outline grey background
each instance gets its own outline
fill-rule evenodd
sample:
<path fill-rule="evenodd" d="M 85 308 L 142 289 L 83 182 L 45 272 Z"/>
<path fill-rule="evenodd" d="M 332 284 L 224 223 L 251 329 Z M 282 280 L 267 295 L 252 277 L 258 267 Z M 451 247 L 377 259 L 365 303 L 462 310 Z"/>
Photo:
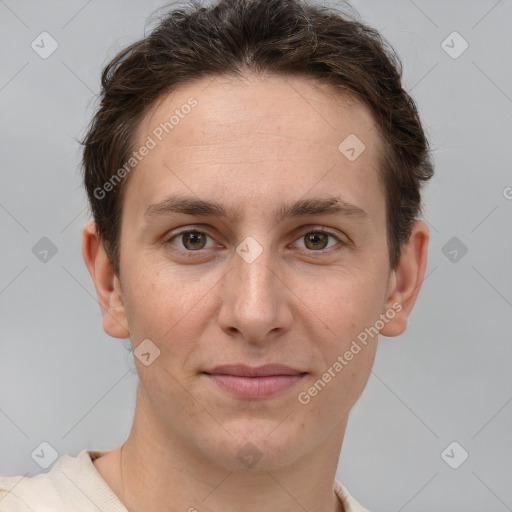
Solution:
<path fill-rule="evenodd" d="M 512 199 L 511 147 L 512 103 L 512 1 L 368 0 L 352 2 L 363 20 L 380 30 L 403 59 L 405 86 L 416 99 L 434 151 L 436 175 L 424 193 L 425 219 L 432 229 L 427 276 L 406 333 L 397 339 L 381 338 L 374 370 L 364 394 L 352 411 L 337 476 L 360 502 L 372 511 L 512 511 L 512 388 L 510 379 L 512 311 Z M 81 138 L 93 112 L 101 69 L 120 49 L 143 36 L 147 17 L 164 4 L 158 1 L 0 1 L 0 46 L 1 165 L 0 216 L 2 242 L 0 284 L 1 337 L 0 350 L 0 475 L 33 474 L 43 471 L 30 456 L 42 442 L 48 442 L 60 455 L 77 453 L 83 449 L 109 449 L 123 442 L 131 427 L 137 379 L 129 351 L 121 340 L 112 339 L 103 332 L 94 289 L 81 257 L 81 227 L 89 219 L 79 173 L 80 148 L 75 139 Z M 48 59 L 42 59 L 30 46 L 42 31 L 50 33 L 60 46 Z M 458 469 L 452 469 L 440 455 L 455 440 L 470 454 Z M 470 44 L 467 50 L 456 59 L 446 53 L 441 43 L 455 30 Z M 31 250 L 42 237 L 48 237 L 58 250 L 45 264 Z M 447 40 L 453 51 L 460 49 L 460 40 Z M 457 462 L 460 452 L 447 450 L 452 461 Z M 444 246 L 455 236 L 459 247 Z"/>

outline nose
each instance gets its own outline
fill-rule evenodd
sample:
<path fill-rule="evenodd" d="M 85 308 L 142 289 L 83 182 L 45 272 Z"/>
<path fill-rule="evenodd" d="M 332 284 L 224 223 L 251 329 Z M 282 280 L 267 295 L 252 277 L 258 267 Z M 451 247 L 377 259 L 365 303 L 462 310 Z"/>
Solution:
<path fill-rule="evenodd" d="M 233 266 L 223 280 L 221 291 L 222 304 L 218 318 L 221 327 L 228 335 L 239 337 L 241 341 L 254 345 L 264 345 L 289 330 L 293 321 L 293 315 L 290 301 L 294 295 L 286 285 L 285 276 L 280 272 L 278 263 L 267 248 L 263 248 L 263 252 L 253 261 L 245 259 L 238 254 L 234 255 Z"/>

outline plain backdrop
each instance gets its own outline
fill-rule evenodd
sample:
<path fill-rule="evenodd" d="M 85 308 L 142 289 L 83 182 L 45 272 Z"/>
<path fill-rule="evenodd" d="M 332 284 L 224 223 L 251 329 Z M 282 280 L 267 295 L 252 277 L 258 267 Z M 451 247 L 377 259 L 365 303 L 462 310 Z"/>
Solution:
<path fill-rule="evenodd" d="M 397 338 L 381 338 L 373 372 L 364 393 L 352 411 L 342 451 L 337 476 L 363 505 L 373 511 L 501 512 L 512 509 L 512 389 L 510 371 L 512 356 L 512 175 L 511 171 L 512 81 L 512 2 L 508 0 L 450 1 L 370 0 L 352 2 L 363 21 L 377 28 L 399 53 L 404 65 L 404 85 L 417 102 L 433 151 L 437 173 L 424 192 L 425 218 L 432 230 L 427 275 L 406 333 Z M 0 123 L 1 163 L 0 216 L 2 248 L 0 262 L 0 475 L 35 474 L 44 470 L 30 456 L 43 443 L 49 443 L 59 455 L 75 455 L 84 448 L 106 450 L 121 444 L 130 431 L 137 379 L 127 343 L 104 334 L 94 289 L 81 256 L 81 229 L 89 217 L 79 169 L 80 140 L 95 108 L 101 69 L 117 52 L 155 26 L 146 19 L 164 4 L 158 1 L 127 0 L 87 1 L 0 0 Z M 31 45 L 45 37 L 45 52 L 59 46 L 45 59 Z"/>

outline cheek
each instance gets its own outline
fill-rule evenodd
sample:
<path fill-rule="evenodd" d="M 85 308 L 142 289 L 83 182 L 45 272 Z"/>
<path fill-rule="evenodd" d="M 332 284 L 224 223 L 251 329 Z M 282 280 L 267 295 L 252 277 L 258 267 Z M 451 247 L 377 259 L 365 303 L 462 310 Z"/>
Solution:
<path fill-rule="evenodd" d="M 385 287 L 384 279 L 378 279 L 368 271 L 349 275 L 339 275 L 335 278 L 318 282 L 308 288 L 310 292 L 308 304 L 311 311 L 303 313 L 312 321 L 305 323 L 306 329 L 310 329 L 309 337 L 314 343 L 317 353 L 322 363 L 315 378 L 315 383 L 320 378 L 329 389 L 321 402 L 330 406 L 352 403 L 352 398 L 357 398 L 362 391 L 367 380 L 375 357 L 377 337 L 370 337 L 366 330 L 374 325 L 379 316 L 383 304 L 382 299 Z M 320 335 L 318 329 L 322 327 L 325 334 Z M 316 387 L 322 389 L 322 383 Z"/>
<path fill-rule="evenodd" d="M 130 324 L 130 329 L 132 340 L 136 345 L 140 340 L 147 338 L 154 340 L 157 345 L 163 348 L 167 342 L 186 330 L 190 338 L 194 339 L 193 332 L 201 329 L 201 319 L 205 319 L 205 314 L 201 313 L 208 304 L 208 293 L 219 279 L 212 278 L 201 278 L 190 273 L 186 275 L 175 271 L 171 272 L 167 266 L 147 264 L 143 266 L 133 266 L 130 270 L 130 283 L 128 293 L 128 299 L 125 303 Z"/>
<path fill-rule="evenodd" d="M 297 282 L 294 292 L 303 304 L 302 308 L 307 318 L 314 320 L 325 328 L 326 339 L 334 339 L 337 346 L 339 342 L 345 342 L 359 333 L 363 329 L 374 322 L 378 316 L 382 307 L 385 285 L 384 281 L 371 274 L 370 270 L 362 270 L 352 271 L 330 271 L 328 275 L 314 277 L 308 276 Z"/>

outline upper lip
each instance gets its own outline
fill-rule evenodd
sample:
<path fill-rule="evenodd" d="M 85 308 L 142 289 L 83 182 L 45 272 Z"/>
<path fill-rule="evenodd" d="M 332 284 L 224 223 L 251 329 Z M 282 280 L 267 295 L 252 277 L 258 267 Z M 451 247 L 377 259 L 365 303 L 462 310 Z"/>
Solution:
<path fill-rule="evenodd" d="M 209 374 L 218 374 L 238 376 L 249 377 L 276 376 L 277 375 L 296 375 L 306 373 L 282 364 L 272 364 L 255 367 L 251 367 L 246 365 L 239 364 L 235 365 L 225 365 L 217 366 L 210 370 L 203 372 Z"/>

